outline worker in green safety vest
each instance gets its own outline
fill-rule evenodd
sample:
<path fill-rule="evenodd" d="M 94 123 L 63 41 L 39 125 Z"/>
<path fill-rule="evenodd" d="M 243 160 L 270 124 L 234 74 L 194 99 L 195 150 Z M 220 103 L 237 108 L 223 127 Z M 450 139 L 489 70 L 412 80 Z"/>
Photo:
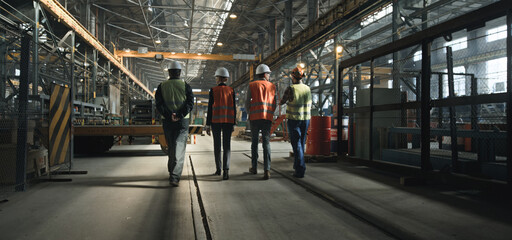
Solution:
<path fill-rule="evenodd" d="M 169 79 L 163 82 L 159 85 L 155 94 L 156 107 L 162 116 L 162 121 L 165 137 L 168 144 L 168 160 L 169 182 L 171 186 L 178 187 L 183 168 L 188 135 L 189 121 L 190 121 L 189 114 L 192 110 L 194 102 L 194 96 L 192 92 L 191 87 L 180 78 L 182 66 L 176 61 L 172 61 L 168 70 L 169 74 Z"/>
<path fill-rule="evenodd" d="M 295 171 L 293 176 L 297 178 L 303 178 L 305 173 L 306 167 L 304 159 L 304 153 L 306 136 L 311 116 L 311 108 L 312 100 L 310 88 L 306 85 L 302 83 L 302 78 L 304 77 L 304 73 L 302 69 L 297 67 L 292 70 L 291 75 L 293 84 L 286 89 L 280 103 L 280 105 L 287 103 L 286 116 L 288 120 L 288 129 L 294 154 L 294 165 L 293 167 Z"/>

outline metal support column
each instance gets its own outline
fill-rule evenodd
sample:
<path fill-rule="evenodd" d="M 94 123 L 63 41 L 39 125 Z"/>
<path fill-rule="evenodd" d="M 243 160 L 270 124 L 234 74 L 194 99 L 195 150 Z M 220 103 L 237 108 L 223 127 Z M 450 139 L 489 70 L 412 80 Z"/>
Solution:
<path fill-rule="evenodd" d="M 307 0 L 308 9 L 307 13 L 308 19 L 308 24 L 310 25 L 315 22 L 318 18 L 319 14 L 319 1 L 317 0 Z"/>
<path fill-rule="evenodd" d="M 258 47 L 258 53 L 260 61 L 262 58 L 263 60 L 264 55 L 263 57 L 264 51 L 264 37 L 265 33 L 264 32 L 260 32 L 259 34 L 258 32 L 258 43 L 257 41 Z"/>
<path fill-rule="evenodd" d="M 19 104 L 18 109 L 19 113 L 18 118 L 17 145 L 16 177 L 16 184 L 15 191 L 25 191 L 26 173 L 27 147 L 27 116 L 28 95 L 29 87 L 29 78 L 30 46 L 30 37 L 25 35 L 21 40 L 21 49 L 20 72 L 20 79 L 18 97 Z"/>
<path fill-rule="evenodd" d="M 269 42 L 270 52 L 272 53 L 277 49 L 276 42 L 276 37 L 277 33 L 276 31 L 277 27 L 276 24 L 276 20 L 275 18 L 271 18 L 269 21 Z"/>
<path fill-rule="evenodd" d="M 7 76 L 6 71 L 7 61 L 6 57 L 7 45 L 5 37 L 6 36 L 5 31 L 0 31 L 0 59 L 1 57 L 0 66 L 0 101 L 3 101 L 5 98 L 6 90 L 6 86 Z"/>
<path fill-rule="evenodd" d="M 70 123 L 73 124 L 75 120 L 74 108 L 74 104 L 73 103 L 75 99 L 76 95 L 76 83 L 74 67 L 75 57 L 75 50 L 76 43 L 75 32 L 72 32 L 72 33 L 70 37 L 71 41 L 71 45 L 70 68 L 70 93 L 69 100 L 71 105 L 72 111 L 71 109 Z M 72 167 L 74 154 L 74 134 L 70 134 L 70 158 L 69 169 L 73 168 Z M 73 129 L 73 126 L 71 126 L 71 129 Z"/>
<path fill-rule="evenodd" d="M 292 31 L 293 11 L 293 1 L 291 0 L 289 0 L 285 2 L 285 17 L 284 21 L 285 29 L 285 42 L 287 42 L 291 40 L 292 38 Z"/>
<path fill-rule="evenodd" d="M 442 79 L 443 81 L 443 76 L 442 74 L 438 74 L 438 99 L 442 99 L 444 90 L 443 89 L 443 84 Z M 438 128 L 443 128 L 443 117 L 444 113 L 443 111 L 443 107 L 438 107 Z M 438 148 L 441 149 L 442 149 L 442 140 L 443 136 L 441 135 L 438 136 Z"/>
<path fill-rule="evenodd" d="M 455 106 L 450 106 L 449 109 L 450 127 L 451 147 L 452 155 L 451 153 L 452 159 L 452 172 L 459 172 L 458 159 L 457 133 L 456 119 L 455 118 L 456 115 L 455 110 Z M 455 97 L 454 88 L 453 64 L 452 47 L 446 46 L 446 51 L 448 78 L 449 97 L 450 99 Z"/>
<path fill-rule="evenodd" d="M 342 70 L 339 66 L 339 58 L 343 53 L 338 53 L 336 48 L 340 45 L 340 41 L 338 37 L 335 37 L 334 49 L 335 53 L 335 60 L 333 65 L 334 69 L 334 76 L 335 94 L 333 97 L 333 103 L 335 103 L 337 107 L 336 112 L 337 112 L 336 116 L 337 130 L 337 137 L 338 135 L 337 144 L 337 151 L 339 157 L 342 153 L 342 142 L 341 138 L 342 134 L 342 123 L 344 114 L 343 113 L 343 106 L 346 101 L 343 97 L 343 74 Z"/>
<path fill-rule="evenodd" d="M 373 154 L 374 147 L 374 140 L 373 136 L 374 130 L 373 128 L 374 124 L 374 118 L 373 120 L 374 114 L 374 90 L 375 74 L 374 69 L 375 65 L 375 61 L 373 57 L 370 62 L 370 113 L 369 140 L 370 145 L 369 156 L 369 161 L 373 161 L 374 152 Z"/>
<path fill-rule="evenodd" d="M 422 77 L 424 76 L 417 76 L 416 79 L 416 101 L 418 102 L 422 102 L 422 95 L 420 94 L 423 87 L 421 83 L 422 83 Z M 415 134 L 413 135 L 412 136 L 412 148 L 421 148 L 421 135 L 419 136 Z M 415 127 L 416 127 L 420 124 L 421 124 L 422 115 L 422 111 L 416 111 L 416 120 L 414 128 Z"/>
<path fill-rule="evenodd" d="M 92 96 L 91 98 L 93 104 L 96 97 L 96 89 L 97 77 L 98 59 L 98 52 L 97 50 L 93 50 L 93 56 L 92 75 Z"/>
<path fill-rule="evenodd" d="M 426 171 L 431 171 L 433 168 L 430 159 L 430 108 L 431 104 L 430 93 L 431 71 L 431 40 L 424 40 L 422 44 L 422 60 L 421 83 L 421 170 Z"/>
<path fill-rule="evenodd" d="M 354 153 L 354 147 L 355 147 L 353 139 L 354 139 L 354 120 L 355 114 L 351 113 L 349 117 L 348 136 L 348 153 L 351 157 Z M 352 109 L 354 108 L 354 74 L 350 72 L 349 77 L 349 108 Z M 339 139 L 342 136 L 338 135 Z"/>
<path fill-rule="evenodd" d="M 32 95 L 38 95 L 39 72 L 39 61 L 38 54 L 39 44 L 38 46 L 39 40 L 38 41 L 39 35 L 39 25 L 40 7 L 39 2 L 35 1 L 33 2 L 34 6 L 34 16 L 33 37 L 33 59 L 32 57 L 33 66 L 32 75 L 33 73 L 32 86 Z"/>
<path fill-rule="evenodd" d="M 477 105 L 472 103 L 471 108 L 471 129 L 474 131 L 479 131 L 478 120 Z M 473 75 L 471 75 L 471 81 L 470 85 L 471 93 L 470 93 L 472 97 L 476 97 L 478 95 L 477 88 L 477 78 Z M 478 145 L 479 139 L 477 138 L 471 138 L 471 151 L 476 151 Z"/>
<path fill-rule="evenodd" d="M 400 17 L 399 10 L 398 0 L 393 0 L 392 24 L 392 38 L 393 42 L 399 39 L 398 34 L 398 21 L 401 21 Z M 392 72 L 393 76 L 393 89 L 399 89 L 400 87 L 400 66 L 399 61 L 398 61 L 400 57 L 399 55 L 399 51 L 395 51 L 394 53 L 393 51 L 393 62 L 392 64 L 393 68 Z"/>
<path fill-rule="evenodd" d="M 507 73 L 507 91 L 508 95 L 507 108 L 507 139 L 508 143 L 507 146 L 509 146 L 512 144 L 512 28 L 512 11 L 510 8 L 507 13 Z M 512 147 L 507 147 L 507 182 L 509 187 L 512 188 Z"/>

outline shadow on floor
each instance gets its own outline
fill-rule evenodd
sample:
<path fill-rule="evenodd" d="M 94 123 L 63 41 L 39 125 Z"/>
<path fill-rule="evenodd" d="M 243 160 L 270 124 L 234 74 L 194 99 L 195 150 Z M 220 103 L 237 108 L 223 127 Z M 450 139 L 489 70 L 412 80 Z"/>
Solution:
<path fill-rule="evenodd" d="M 512 206 L 509 204 L 512 198 L 503 192 L 492 191 L 492 189 L 480 189 L 457 186 L 443 182 L 438 182 L 430 181 L 423 185 L 411 186 L 404 186 L 400 184 L 400 177 L 406 176 L 398 172 L 393 172 L 342 161 L 335 163 L 309 163 L 308 166 L 313 166 L 322 172 L 322 168 L 326 170 L 339 169 L 341 175 L 344 172 L 352 174 L 384 184 L 394 188 L 398 191 L 403 191 L 445 204 L 464 211 L 473 213 L 485 218 L 503 221 L 512 224 Z M 330 182 L 317 176 L 318 179 L 324 182 L 324 184 L 337 187 L 341 190 L 345 191 L 341 181 L 342 177 L 339 178 L 341 182 Z M 293 164 L 293 159 L 288 159 L 288 161 Z"/>

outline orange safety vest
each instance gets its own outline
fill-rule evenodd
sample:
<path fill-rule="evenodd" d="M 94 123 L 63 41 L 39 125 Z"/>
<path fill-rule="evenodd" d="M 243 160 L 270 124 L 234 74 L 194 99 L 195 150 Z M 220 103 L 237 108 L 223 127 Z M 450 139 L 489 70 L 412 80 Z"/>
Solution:
<path fill-rule="evenodd" d="M 212 106 L 212 123 L 230 123 L 235 124 L 235 109 L 233 100 L 234 96 L 234 91 L 232 87 L 226 86 L 217 86 L 212 88 L 213 92 L 214 102 Z"/>
<path fill-rule="evenodd" d="M 274 114 L 275 108 L 275 96 L 276 90 L 274 84 L 268 81 L 264 80 L 257 80 L 249 82 L 249 86 L 251 93 L 251 103 L 249 111 L 249 120 L 256 120 L 263 119 L 273 121 Z"/>

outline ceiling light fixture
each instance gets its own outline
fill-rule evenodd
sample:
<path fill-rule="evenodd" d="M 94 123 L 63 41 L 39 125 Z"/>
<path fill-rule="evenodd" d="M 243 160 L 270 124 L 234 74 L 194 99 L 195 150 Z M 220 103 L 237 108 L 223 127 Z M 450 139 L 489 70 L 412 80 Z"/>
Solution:
<path fill-rule="evenodd" d="M 222 42 L 218 42 L 217 45 L 218 46 L 223 46 L 223 43 Z"/>
<path fill-rule="evenodd" d="M 160 39 L 156 39 L 155 42 L 157 44 L 161 44 L 161 40 Z"/>
<path fill-rule="evenodd" d="M 302 68 L 305 68 L 305 64 L 301 62 L 300 64 L 299 62 L 299 66 Z"/>
<path fill-rule="evenodd" d="M 229 17 L 232 19 L 236 19 L 237 17 L 237 15 L 233 13 L 232 14 L 231 13 Z"/>
<path fill-rule="evenodd" d="M 201 53 L 197 53 L 197 55 L 201 56 L 203 54 Z"/>
<path fill-rule="evenodd" d="M 173 53 L 173 55 L 177 53 L 175 52 L 171 52 L 172 55 Z"/>
<path fill-rule="evenodd" d="M 341 53 L 343 50 L 343 46 L 339 45 L 336 47 L 336 49 L 337 53 Z"/>

